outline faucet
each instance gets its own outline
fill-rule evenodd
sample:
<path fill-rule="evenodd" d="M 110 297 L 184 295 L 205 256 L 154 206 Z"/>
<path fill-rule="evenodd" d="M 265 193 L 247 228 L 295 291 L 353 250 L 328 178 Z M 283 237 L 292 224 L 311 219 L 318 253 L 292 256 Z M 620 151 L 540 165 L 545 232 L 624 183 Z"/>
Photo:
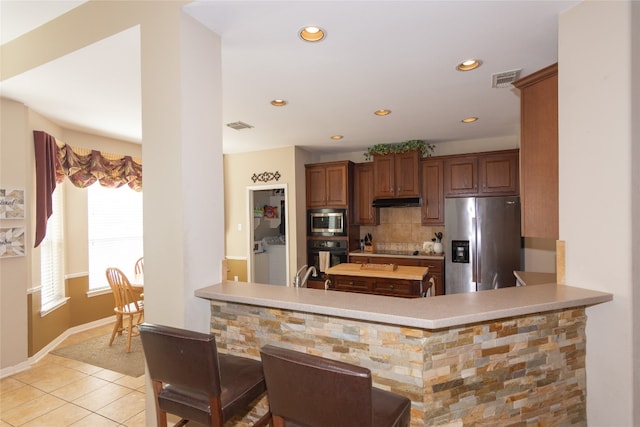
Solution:
<path fill-rule="evenodd" d="M 306 287 L 307 282 L 310 275 L 313 274 L 313 277 L 317 277 L 317 271 L 314 265 L 308 268 L 308 265 L 305 265 L 299 269 L 296 274 L 294 279 L 293 286 L 296 287 Z"/>

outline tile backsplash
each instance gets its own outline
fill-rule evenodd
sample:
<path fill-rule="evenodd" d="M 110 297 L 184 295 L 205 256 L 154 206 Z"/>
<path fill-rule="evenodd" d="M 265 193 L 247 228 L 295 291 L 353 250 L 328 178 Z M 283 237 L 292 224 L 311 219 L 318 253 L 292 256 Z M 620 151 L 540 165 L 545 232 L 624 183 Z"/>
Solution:
<path fill-rule="evenodd" d="M 445 233 L 444 226 L 425 226 L 421 224 L 421 207 L 397 207 L 393 208 L 380 208 L 379 215 L 381 223 L 377 226 L 360 226 L 361 239 L 368 233 L 372 234 L 374 249 L 379 250 L 392 250 L 411 251 L 418 250 L 422 251 L 423 242 L 430 241 L 435 237 L 433 233 L 440 232 Z"/>

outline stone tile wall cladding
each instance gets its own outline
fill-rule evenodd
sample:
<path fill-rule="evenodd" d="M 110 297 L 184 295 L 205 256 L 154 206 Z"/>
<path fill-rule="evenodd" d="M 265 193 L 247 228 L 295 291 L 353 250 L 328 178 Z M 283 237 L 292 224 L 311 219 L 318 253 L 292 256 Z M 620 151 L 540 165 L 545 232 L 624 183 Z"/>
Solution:
<path fill-rule="evenodd" d="M 213 301 L 211 328 L 216 337 L 220 351 L 259 359 L 259 348 L 267 343 L 367 367 L 372 371 L 374 386 L 407 396 L 412 400 L 412 426 L 435 425 L 467 426 L 586 425 L 585 316 L 584 308 L 563 310 L 439 330 L 427 330 L 248 305 Z M 266 411 L 267 403 L 263 398 L 251 419 Z M 247 425 L 248 420 L 238 420 L 237 425 Z"/>

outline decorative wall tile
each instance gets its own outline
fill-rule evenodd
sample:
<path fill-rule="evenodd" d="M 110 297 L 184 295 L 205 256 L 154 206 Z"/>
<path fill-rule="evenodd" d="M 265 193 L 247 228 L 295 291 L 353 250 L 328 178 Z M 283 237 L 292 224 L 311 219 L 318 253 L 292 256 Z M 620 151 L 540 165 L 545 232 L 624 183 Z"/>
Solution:
<path fill-rule="evenodd" d="M 585 323 L 584 309 L 570 309 L 434 331 L 339 318 L 292 311 L 212 301 L 211 330 L 216 336 L 220 351 L 258 359 L 260 346 L 271 344 L 366 367 L 371 370 L 375 386 L 406 396 L 412 400 L 412 426 L 433 425 L 586 425 Z M 252 412 L 255 416 L 266 411 L 266 402 Z"/>

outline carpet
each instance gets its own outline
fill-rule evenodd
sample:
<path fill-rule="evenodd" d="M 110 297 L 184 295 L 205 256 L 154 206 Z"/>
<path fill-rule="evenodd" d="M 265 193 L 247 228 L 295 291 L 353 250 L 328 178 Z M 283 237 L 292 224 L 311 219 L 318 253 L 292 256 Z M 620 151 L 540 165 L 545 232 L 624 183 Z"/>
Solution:
<path fill-rule="evenodd" d="M 133 336 L 131 342 L 131 349 L 130 353 L 126 353 L 126 333 L 121 336 L 116 336 L 112 346 L 109 345 L 110 334 L 90 339 L 79 343 L 51 351 L 52 354 L 86 363 L 121 373 L 129 376 L 136 377 L 144 374 L 145 370 L 145 360 L 141 342 L 139 336 Z"/>

